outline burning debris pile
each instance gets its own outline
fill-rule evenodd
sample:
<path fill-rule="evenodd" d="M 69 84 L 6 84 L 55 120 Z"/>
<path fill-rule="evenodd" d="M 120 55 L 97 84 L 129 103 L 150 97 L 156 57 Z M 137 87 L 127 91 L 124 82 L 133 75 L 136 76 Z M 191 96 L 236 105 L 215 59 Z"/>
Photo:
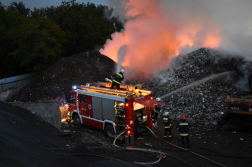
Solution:
<path fill-rule="evenodd" d="M 158 74 L 148 83 L 146 83 L 145 87 L 152 90 L 155 97 L 160 97 L 165 103 L 165 107 L 171 114 L 171 119 L 179 119 L 183 113 L 191 123 L 200 122 L 210 126 L 216 125 L 221 116 L 225 111 L 225 100 L 227 95 L 237 94 L 239 92 L 248 90 L 247 80 L 249 73 L 245 73 L 251 70 L 250 63 L 245 61 L 241 58 L 234 58 L 223 57 L 208 49 L 203 48 L 184 56 L 179 56 L 174 59 L 168 69 L 163 71 Z M 241 90 L 241 83 L 237 84 L 240 79 L 244 79 L 244 89 Z"/>
<path fill-rule="evenodd" d="M 40 75 L 35 78 L 31 83 L 20 89 L 18 93 L 13 96 L 11 100 L 14 101 L 30 102 L 53 101 L 57 101 L 61 104 L 66 103 L 65 95 L 68 95 L 69 91 L 72 89 L 72 85 L 81 85 L 87 83 L 91 83 L 95 82 L 100 81 L 109 76 L 113 73 L 115 62 L 109 58 L 101 54 L 97 51 L 90 51 L 84 53 L 76 54 L 72 56 L 61 59 L 57 62 L 51 67 Z"/>

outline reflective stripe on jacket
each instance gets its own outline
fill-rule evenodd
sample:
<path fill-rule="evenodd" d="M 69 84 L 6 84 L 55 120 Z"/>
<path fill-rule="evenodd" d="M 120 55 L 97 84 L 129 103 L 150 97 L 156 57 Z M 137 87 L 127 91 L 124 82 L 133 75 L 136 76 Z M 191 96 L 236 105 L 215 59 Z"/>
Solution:
<path fill-rule="evenodd" d="M 191 127 L 190 124 L 185 121 L 181 121 L 179 124 L 178 123 L 176 127 L 180 132 L 180 136 L 188 136 L 188 131 Z"/>
<path fill-rule="evenodd" d="M 124 77 L 122 73 L 121 72 L 117 73 L 110 77 L 113 79 L 112 81 L 118 84 L 121 84 L 121 81 L 125 80 L 124 79 Z"/>
<path fill-rule="evenodd" d="M 116 83 L 118 84 L 122 84 L 121 83 L 115 80 L 112 81 Z"/>
<path fill-rule="evenodd" d="M 171 120 L 169 116 L 164 116 L 163 119 L 163 123 L 166 129 L 167 128 L 171 128 L 172 124 L 171 125 Z"/>
<path fill-rule="evenodd" d="M 165 126 L 165 128 L 171 128 L 172 126 L 172 124 L 168 125 L 170 126 Z"/>

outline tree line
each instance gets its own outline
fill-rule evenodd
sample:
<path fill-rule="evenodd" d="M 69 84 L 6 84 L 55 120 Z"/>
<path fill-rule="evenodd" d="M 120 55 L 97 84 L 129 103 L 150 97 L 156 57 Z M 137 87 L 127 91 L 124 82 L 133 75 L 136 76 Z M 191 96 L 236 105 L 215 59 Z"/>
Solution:
<path fill-rule="evenodd" d="M 106 6 L 100 5 L 97 6 L 92 3 L 76 3 L 72 1 L 67 2 L 63 1 L 60 6 L 55 7 L 35 8 L 32 10 L 28 8 L 21 2 L 13 2 L 8 6 L 3 6 L 0 1 L 0 71 L 1 69 L 0 79 L 32 72 L 40 72 L 47 69 L 58 60 L 61 58 L 70 56 L 76 53 L 80 53 L 100 47 L 104 45 L 107 39 L 111 39 L 111 34 L 117 31 L 118 32 L 123 29 L 123 25 L 117 18 L 111 17 L 114 9 L 110 9 Z"/>

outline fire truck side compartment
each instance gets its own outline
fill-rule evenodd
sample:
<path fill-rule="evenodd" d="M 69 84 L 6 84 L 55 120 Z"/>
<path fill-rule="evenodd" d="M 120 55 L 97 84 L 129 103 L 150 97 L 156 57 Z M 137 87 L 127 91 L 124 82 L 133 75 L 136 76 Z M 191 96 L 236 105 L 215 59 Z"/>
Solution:
<path fill-rule="evenodd" d="M 103 115 L 103 119 L 107 119 L 110 120 L 115 121 L 115 109 L 114 104 L 115 106 L 115 102 L 114 100 L 106 99 L 102 99 L 102 107 Z"/>
<path fill-rule="evenodd" d="M 97 119 L 102 120 L 103 117 L 102 112 L 103 114 L 102 109 L 102 103 L 101 98 L 97 97 L 92 97 L 92 101 L 93 113 L 93 118 Z"/>

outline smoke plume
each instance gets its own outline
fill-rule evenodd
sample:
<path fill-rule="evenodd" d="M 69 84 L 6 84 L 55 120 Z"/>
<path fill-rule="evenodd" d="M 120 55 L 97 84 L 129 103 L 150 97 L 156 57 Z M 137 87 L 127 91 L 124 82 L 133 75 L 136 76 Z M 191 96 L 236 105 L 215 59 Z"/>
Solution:
<path fill-rule="evenodd" d="M 118 54 L 121 47 L 126 45 L 122 66 L 128 67 L 125 72 L 125 77 L 128 79 L 148 80 L 156 73 L 164 69 L 169 65 L 170 59 L 181 54 L 185 54 L 197 49 L 204 47 L 209 48 L 216 49 L 230 55 L 239 55 L 251 60 L 252 58 L 252 9 L 252 0 L 185 0 L 107 0 L 110 6 L 114 8 L 114 16 L 118 16 L 120 20 L 124 23 L 124 31 L 112 34 L 112 40 L 108 40 L 104 47 L 100 52 L 105 55 L 118 62 Z"/>

